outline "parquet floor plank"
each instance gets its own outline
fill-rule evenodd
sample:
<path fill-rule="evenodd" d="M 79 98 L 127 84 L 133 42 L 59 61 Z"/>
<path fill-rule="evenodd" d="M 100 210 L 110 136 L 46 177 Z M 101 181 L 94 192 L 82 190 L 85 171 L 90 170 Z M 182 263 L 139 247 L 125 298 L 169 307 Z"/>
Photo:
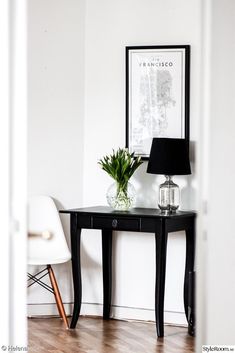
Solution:
<path fill-rule="evenodd" d="M 29 332 L 29 352 L 32 353 L 194 353 L 194 339 L 187 334 L 187 328 L 181 327 L 169 326 L 165 325 L 165 337 L 158 339 L 156 335 L 155 327 L 155 323 L 145 322 L 130 322 L 118 320 L 102 320 L 102 318 L 92 317 L 80 317 L 77 326 L 76 330 L 66 330 L 62 320 L 58 318 L 34 318 L 28 320 Z"/>

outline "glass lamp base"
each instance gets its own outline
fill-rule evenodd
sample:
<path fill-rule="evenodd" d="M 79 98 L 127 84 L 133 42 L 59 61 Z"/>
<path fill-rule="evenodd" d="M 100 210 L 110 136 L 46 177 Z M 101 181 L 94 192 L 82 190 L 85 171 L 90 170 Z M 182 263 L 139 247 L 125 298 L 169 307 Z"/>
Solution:
<path fill-rule="evenodd" d="M 172 180 L 172 176 L 167 176 L 166 174 L 166 181 L 162 184 L 160 185 L 159 190 L 159 198 L 158 205 L 161 211 L 161 213 L 167 214 L 171 214 L 176 213 L 176 211 L 179 207 L 180 193 L 178 185 L 173 182 Z"/>
<path fill-rule="evenodd" d="M 176 209 L 169 209 L 171 208 L 167 209 L 161 209 L 159 206 L 159 208 L 161 212 L 161 214 L 167 215 L 171 214 L 175 214 L 178 208 Z"/>

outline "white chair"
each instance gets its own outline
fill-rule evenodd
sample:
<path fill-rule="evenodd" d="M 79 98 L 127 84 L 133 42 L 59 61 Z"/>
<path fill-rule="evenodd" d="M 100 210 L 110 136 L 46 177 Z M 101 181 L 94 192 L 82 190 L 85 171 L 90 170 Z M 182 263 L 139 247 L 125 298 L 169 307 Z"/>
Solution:
<path fill-rule="evenodd" d="M 59 313 L 68 329 L 68 322 L 57 283 L 53 270 L 51 265 L 63 263 L 68 261 L 72 258 L 65 237 L 58 212 L 54 202 L 49 196 L 34 196 L 29 200 L 28 217 L 29 222 L 28 227 L 28 265 L 47 266 L 35 275 L 28 273 L 28 287 L 29 287 L 36 283 L 54 294 Z M 49 275 L 51 287 L 42 281 L 44 276 Z"/>

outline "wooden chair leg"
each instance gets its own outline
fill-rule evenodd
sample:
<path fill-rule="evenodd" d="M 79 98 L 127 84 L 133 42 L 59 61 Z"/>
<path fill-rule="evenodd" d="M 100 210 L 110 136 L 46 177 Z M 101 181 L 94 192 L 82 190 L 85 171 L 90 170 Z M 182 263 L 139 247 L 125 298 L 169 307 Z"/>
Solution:
<path fill-rule="evenodd" d="M 62 318 L 67 330 L 69 327 L 67 317 L 65 312 L 60 293 L 57 283 L 54 273 L 53 269 L 52 269 L 51 265 L 48 265 L 47 267 L 51 283 L 52 287 L 54 291 L 55 298 L 59 313 Z"/>

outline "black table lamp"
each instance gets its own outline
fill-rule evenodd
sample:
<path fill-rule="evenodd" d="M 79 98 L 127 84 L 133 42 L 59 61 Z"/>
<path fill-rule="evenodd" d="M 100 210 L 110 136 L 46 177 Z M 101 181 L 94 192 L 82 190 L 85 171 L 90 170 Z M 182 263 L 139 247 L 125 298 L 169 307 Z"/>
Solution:
<path fill-rule="evenodd" d="M 189 160 L 188 143 L 185 139 L 167 138 L 153 138 L 150 154 L 147 170 L 147 173 L 156 174 L 161 174 L 165 175 L 166 179 L 164 183 L 160 185 L 159 190 L 159 198 L 158 205 L 162 212 L 170 213 L 174 213 L 178 209 L 180 200 L 180 194 L 179 187 L 172 180 L 172 175 L 186 175 L 191 174 L 190 162 Z"/>

